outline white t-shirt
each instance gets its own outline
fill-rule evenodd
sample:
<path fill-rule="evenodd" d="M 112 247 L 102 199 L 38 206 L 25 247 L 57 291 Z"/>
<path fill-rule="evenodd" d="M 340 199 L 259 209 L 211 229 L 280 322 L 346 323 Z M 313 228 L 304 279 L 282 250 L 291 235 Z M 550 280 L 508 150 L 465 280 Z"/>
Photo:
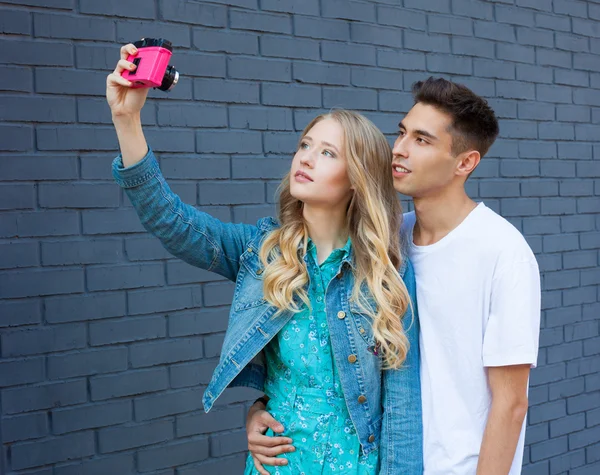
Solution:
<path fill-rule="evenodd" d="M 480 203 L 459 226 L 438 242 L 428 246 L 415 246 L 412 238 L 415 216 L 413 211 L 404 215 L 403 233 L 416 274 L 418 311 L 420 320 L 421 376 L 423 410 L 425 475 L 475 475 L 480 449 L 491 403 L 491 397 L 486 367 L 528 364 L 535 366 L 538 352 L 540 317 L 540 275 L 534 255 L 522 235 L 507 221 Z M 524 422 L 510 474 L 520 475 L 523 455 L 525 427 Z"/>

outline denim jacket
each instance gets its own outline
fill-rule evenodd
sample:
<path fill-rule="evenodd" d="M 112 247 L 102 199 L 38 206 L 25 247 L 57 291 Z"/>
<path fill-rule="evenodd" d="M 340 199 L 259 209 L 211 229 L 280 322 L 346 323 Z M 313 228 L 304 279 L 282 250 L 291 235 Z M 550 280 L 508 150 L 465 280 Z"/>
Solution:
<path fill-rule="evenodd" d="M 203 395 L 204 408 L 208 412 L 226 387 L 247 386 L 263 391 L 266 372 L 261 351 L 293 315 L 288 311 L 276 315 L 276 309 L 263 298 L 262 265 L 258 255 L 263 239 L 279 225 L 273 218 L 263 218 L 255 225 L 225 223 L 182 202 L 164 180 L 153 152 L 149 150 L 143 161 L 124 169 L 120 156 L 113 161 L 113 175 L 119 185 L 124 188 L 146 229 L 157 237 L 170 253 L 195 266 L 220 274 L 236 284 L 228 325 L 219 362 Z M 351 256 L 342 261 L 337 276 L 330 281 L 326 291 L 327 319 L 333 352 L 347 406 L 364 452 L 380 449 L 381 475 L 401 474 L 416 475 L 422 473 L 422 430 L 419 364 L 418 322 L 414 271 L 409 261 L 405 259 L 401 272 L 413 303 L 414 318 L 409 309 L 403 321 L 410 344 L 410 350 L 402 369 L 381 371 L 381 358 L 372 351 L 375 343 L 370 320 L 350 298 L 353 286 L 352 260 Z"/>

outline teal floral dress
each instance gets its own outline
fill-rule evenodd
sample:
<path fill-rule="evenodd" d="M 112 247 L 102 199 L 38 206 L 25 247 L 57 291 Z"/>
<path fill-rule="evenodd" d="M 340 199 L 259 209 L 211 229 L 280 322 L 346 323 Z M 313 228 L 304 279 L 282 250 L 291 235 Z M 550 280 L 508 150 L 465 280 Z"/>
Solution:
<path fill-rule="evenodd" d="M 349 239 L 344 247 L 333 251 L 322 264 L 318 265 L 316 249 L 313 243 L 309 240 L 308 255 L 308 266 L 310 278 L 309 297 L 312 307 L 294 315 L 265 349 L 267 365 L 267 378 L 265 384 L 265 392 L 270 398 L 267 409 L 285 428 L 283 435 L 291 438 L 297 451 L 280 456 L 288 459 L 288 466 L 264 466 L 272 475 L 373 475 L 377 473 L 379 460 L 377 450 L 363 454 L 343 396 L 340 380 L 334 361 L 326 317 L 325 294 L 327 285 L 336 274 L 343 258 L 351 252 L 351 243 Z M 259 475 L 249 454 L 246 463 L 245 475 Z M 266 435 L 273 436 L 270 428 Z"/>

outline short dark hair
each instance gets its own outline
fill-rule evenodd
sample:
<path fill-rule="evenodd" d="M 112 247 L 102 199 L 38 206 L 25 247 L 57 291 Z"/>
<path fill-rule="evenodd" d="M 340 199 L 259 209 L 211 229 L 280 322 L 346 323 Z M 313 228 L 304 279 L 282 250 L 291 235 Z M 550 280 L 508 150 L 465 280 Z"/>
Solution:
<path fill-rule="evenodd" d="M 452 153 L 457 155 L 470 149 L 478 151 L 482 157 L 486 154 L 498 135 L 499 131 L 498 121 L 493 110 L 485 99 L 477 95 L 464 85 L 458 84 L 442 78 L 435 78 L 431 77 L 426 80 L 415 82 L 412 87 L 412 92 L 415 102 L 430 105 L 451 116 L 452 123 L 450 132 L 453 138 Z"/>

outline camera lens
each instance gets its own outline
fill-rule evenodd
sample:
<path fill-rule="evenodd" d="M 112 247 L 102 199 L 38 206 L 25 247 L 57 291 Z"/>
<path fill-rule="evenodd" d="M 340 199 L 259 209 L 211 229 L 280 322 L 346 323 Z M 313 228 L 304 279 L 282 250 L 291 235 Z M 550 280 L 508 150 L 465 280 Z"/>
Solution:
<path fill-rule="evenodd" d="M 170 91 L 177 83 L 179 78 L 179 74 L 177 70 L 173 66 L 169 65 L 166 70 L 160 87 L 157 89 L 164 91 Z"/>

